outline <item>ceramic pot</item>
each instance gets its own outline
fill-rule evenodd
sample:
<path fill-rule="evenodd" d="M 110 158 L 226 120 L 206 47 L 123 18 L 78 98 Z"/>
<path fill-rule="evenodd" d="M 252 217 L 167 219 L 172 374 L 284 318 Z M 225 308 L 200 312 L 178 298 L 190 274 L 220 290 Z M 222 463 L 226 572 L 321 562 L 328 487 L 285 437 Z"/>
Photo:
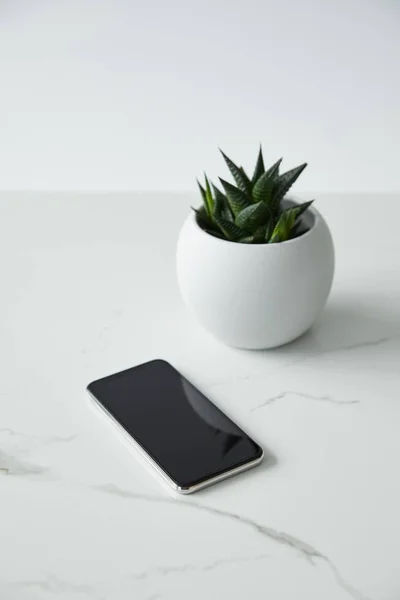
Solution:
<path fill-rule="evenodd" d="M 292 341 L 310 328 L 324 307 L 331 288 L 334 271 L 334 248 L 329 228 L 320 213 L 312 205 L 303 217 L 304 225 L 309 229 L 303 235 L 283 243 L 267 244 L 240 244 L 219 239 L 205 232 L 197 223 L 194 211 L 189 215 L 180 232 L 177 250 L 177 273 L 179 285 L 183 298 L 204 328 L 227 345 L 250 349 L 262 349 L 276 347 Z"/>

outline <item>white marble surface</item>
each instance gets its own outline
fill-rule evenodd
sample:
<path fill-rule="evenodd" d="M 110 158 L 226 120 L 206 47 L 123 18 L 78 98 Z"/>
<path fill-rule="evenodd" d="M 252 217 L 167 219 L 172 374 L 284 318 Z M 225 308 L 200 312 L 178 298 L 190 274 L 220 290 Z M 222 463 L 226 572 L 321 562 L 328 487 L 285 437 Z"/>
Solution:
<path fill-rule="evenodd" d="M 321 196 L 316 203 L 332 226 L 337 252 L 337 273 L 330 301 L 319 323 L 304 338 L 282 349 L 264 352 L 248 352 L 225 348 L 202 331 L 185 312 L 174 279 L 174 247 L 179 227 L 194 197 L 170 195 L 0 195 L 0 359 L 0 600 L 170 600 L 174 599 L 259 600 L 398 600 L 400 596 L 400 240 L 399 232 L 400 196 Z M 167 358 L 270 450 L 270 463 L 190 497 L 179 498 L 169 495 L 122 444 L 116 432 L 91 408 L 84 389 L 90 380 L 155 357 Z M 157 210 L 158 221 L 149 225 Z"/>

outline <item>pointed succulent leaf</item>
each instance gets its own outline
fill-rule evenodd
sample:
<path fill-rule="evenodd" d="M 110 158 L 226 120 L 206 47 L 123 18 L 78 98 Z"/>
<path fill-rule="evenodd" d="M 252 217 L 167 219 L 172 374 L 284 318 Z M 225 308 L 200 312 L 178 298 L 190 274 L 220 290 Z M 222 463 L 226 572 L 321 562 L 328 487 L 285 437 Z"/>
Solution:
<path fill-rule="evenodd" d="M 312 201 L 309 201 L 291 206 L 284 210 L 281 214 L 288 214 L 293 221 L 293 226 L 298 223 L 301 216 L 309 207 L 313 203 L 313 199 Z"/>
<path fill-rule="evenodd" d="M 229 221 L 221 217 L 215 217 L 214 220 L 228 241 L 236 241 L 241 238 L 245 236 L 249 232 L 244 231 L 235 225 L 235 223 Z"/>
<path fill-rule="evenodd" d="M 279 177 L 276 181 L 276 185 L 273 196 L 273 202 L 275 206 L 278 206 L 280 202 L 284 197 L 291 187 L 295 182 L 306 167 L 307 163 L 301 165 L 279 176 Z"/>
<path fill-rule="evenodd" d="M 267 244 L 270 240 L 270 238 L 274 229 L 275 225 L 275 222 L 273 218 L 270 218 L 267 224 L 266 230 L 265 231 L 264 240 Z"/>
<path fill-rule="evenodd" d="M 266 170 L 266 172 L 270 178 L 275 179 L 279 176 L 279 171 L 280 165 L 283 159 L 281 157 L 277 162 L 273 164 L 270 168 Z"/>
<path fill-rule="evenodd" d="M 216 226 L 213 223 L 206 210 L 205 206 L 202 206 L 198 209 L 197 209 L 193 207 L 192 208 L 196 214 L 197 223 L 198 223 L 201 228 L 206 229 L 211 229 L 216 230 Z"/>
<path fill-rule="evenodd" d="M 294 207 L 292 208 L 298 209 L 297 210 L 295 219 L 297 223 L 302 214 L 313 204 L 314 200 L 312 200 L 297 205 Z"/>
<path fill-rule="evenodd" d="M 275 226 L 270 238 L 269 243 L 283 242 L 289 239 L 291 230 L 293 226 L 294 222 L 294 216 L 285 211 L 280 216 Z"/>
<path fill-rule="evenodd" d="M 205 175 L 205 183 L 206 187 L 205 188 L 206 200 L 209 211 L 209 214 L 212 215 L 214 211 L 214 201 L 211 190 L 210 184 L 206 174 Z"/>
<path fill-rule="evenodd" d="M 211 213 L 212 205 L 213 203 L 210 204 L 210 198 L 208 194 L 207 195 L 207 190 L 202 186 L 199 180 L 197 180 L 197 184 L 199 187 L 204 206 L 209 217 L 211 217 Z M 207 177 L 206 180 L 207 182 Z"/>
<path fill-rule="evenodd" d="M 214 211 L 213 215 L 221 216 L 225 219 L 229 221 L 234 222 L 234 217 L 229 205 L 227 198 L 213 183 L 212 185 L 214 196 Z"/>
<path fill-rule="evenodd" d="M 226 201 L 226 197 L 216 185 L 212 183 L 212 187 L 214 194 L 214 198 L 218 199 L 222 204 Z"/>
<path fill-rule="evenodd" d="M 217 238 L 221 239 L 225 239 L 225 237 L 221 232 L 214 229 L 213 230 L 209 229 L 204 229 L 205 232 Z"/>
<path fill-rule="evenodd" d="M 254 242 L 254 236 L 250 235 L 243 237 L 237 240 L 238 243 L 245 243 L 250 244 Z"/>
<path fill-rule="evenodd" d="M 257 203 L 261 201 L 268 205 L 271 204 L 272 195 L 274 188 L 275 183 L 273 177 L 269 176 L 267 171 L 259 178 L 253 189 L 253 201 Z"/>
<path fill-rule="evenodd" d="M 257 161 L 254 172 L 252 178 L 252 182 L 253 186 L 264 173 L 265 171 L 264 161 L 263 160 L 262 147 L 260 144 L 260 147 Z"/>
<path fill-rule="evenodd" d="M 222 212 L 222 217 L 227 220 L 233 223 L 235 219 L 233 214 L 230 208 L 228 203 L 226 203 Z"/>
<path fill-rule="evenodd" d="M 243 191 L 245 194 L 249 195 L 251 192 L 251 182 L 248 177 L 243 168 L 236 165 L 230 158 L 226 156 L 222 150 L 220 150 L 223 157 L 237 185 L 239 189 Z"/>
<path fill-rule="evenodd" d="M 263 225 L 257 229 L 254 233 L 253 235 L 253 239 L 254 243 L 264 243 L 265 239 L 266 230 L 268 226 L 269 225 Z"/>
<path fill-rule="evenodd" d="M 252 184 L 243 167 L 241 165 L 240 170 L 241 172 L 245 182 L 246 182 L 246 190 L 247 196 L 251 199 L 252 188 Z"/>
<path fill-rule="evenodd" d="M 301 204 L 290 207 L 282 212 L 270 238 L 270 242 L 280 242 L 288 240 L 292 236 L 292 232 L 301 215 L 309 208 L 313 201 L 309 201 Z"/>
<path fill-rule="evenodd" d="M 307 231 L 307 230 L 302 223 L 303 222 L 297 222 L 293 227 L 290 233 L 290 239 L 293 239 L 300 236 Z"/>
<path fill-rule="evenodd" d="M 213 215 L 221 215 L 223 211 L 226 202 L 226 198 L 224 194 L 212 183 L 212 187 L 214 200 Z"/>
<path fill-rule="evenodd" d="M 291 238 L 298 237 L 307 231 L 307 226 L 300 218 L 309 207 L 315 201 L 313 200 L 297 205 L 298 210 L 296 216 L 295 223 L 291 231 Z"/>
<path fill-rule="evenodd" d="M 206 211 L 206 209 L 204 205 L 203 205 L 199 208 L 191 207 L 194 212 L 195 212 L 197 220 L 200 222 L 200 221 L 204 223 L 209 223 L 211 222 Z"/>
<path fill-rule="evenodd" d="M 206 191 L 197 179 L 197 182 L 202 198 L 205 209 L 208 215 L 210 216 L 207 200 L 206 193 Z"/>
<path fill-rule="evenodd" d="M 220 181 L 225 191 L 228 201 L 230 207 L 232 211 L 235 216 L 243 209 L 250 205 L 250 201 L 248 199 L 246 195 L 243 191 L 224 180 L 220 178 Z"/>
<path fill-rule="evenodd" d="M 263 202 L 259 202 L 256 204 L 252 204 L 241 211 L 236 217 L 235 222 L 238 227 L 245 229 L 252 232 L 258 229 L 261 225 L 265 225 L 269 217 L 270 213 L 268 206 Z"/>

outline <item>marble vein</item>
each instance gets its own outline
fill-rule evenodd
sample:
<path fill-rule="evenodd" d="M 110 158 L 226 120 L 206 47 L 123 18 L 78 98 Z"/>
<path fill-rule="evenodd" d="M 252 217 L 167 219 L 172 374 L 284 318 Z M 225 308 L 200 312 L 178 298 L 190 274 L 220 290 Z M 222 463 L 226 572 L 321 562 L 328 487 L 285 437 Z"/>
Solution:
<path fill-rule="evenodd" d="M 88 486 L 92 490 L 120 497 L 126 499 L 162 504 L 167 504 L 177 506 L 177 504 L 183 505 L 191 509 L 210 514 L 219 517 L 224 518 L 250 528 L 254 531 L 270 540 L 285 546 L 299 555 L 315 566 L 317 560 L 323 561 L 329 567 L 335 578 L 339 586 L 343 589 L 355 600 L 371 600 L 371 598 L 365 595 L 346 581 L 337 568 L 327 556 L 311 545 L 287 533 L 273 529 L 257 522 L 251 518 L 243 516 L 233 512 L 226 511 L 187 500 L 170 498 L 164 496 L 160 497 L 137 493 L 132 491 L 121 488 L 113 484 L 99 484 Z"/>
<path fill-rule="evenodd" d="M 8 584 L 10 588 L 34 589 L 53 594 L 85 594 L 89 597 L 98 598 L 109 598 L 113 597 L 113 593 L 106 589 L 109 586 L 103 584 L 102 589 L 83 583 L 80 584 L 62 580 L 53 575 L 48 575 L 45 579 L 25 580 Z M 161 566 L 142 572 L 131 575 L 124 579 L 125 583 L 130 587 L 129 583 L 152 578 L 156 576 L 166 577 L 177 574 L 197 572 L 206 572 L 214 570 L 224 565 L 245 563 L 263 560 L 271 556 L 267 554 L 254 556 L 227 558 L 221 558 L 206 564 L 192 564 Z M 149 597 L 152 598 L 161 597 L 157 594 Z"/>
<path fill-rule="evenodd" d="M 351 351 L 363 348 L 376 347 L 399 339 L 400 335 L 396 334 L 396 335 L 387 336 L 375 339 L 376 340 L 369 340 L 340 345 L 340 346 L 328 349 L 323 349 L 312 351 L 304 356 L 297 358 L 282 365 L 283 368 L 292 366 L 306 362 L 312 359 L 338 353 Z"/>
<path fill-rule="evenodd" d="M 258 405 L 257 405 L 250 410 L 250 412 L 254 412 L 269 405 L 273 404 L 280 400 L 284 399 L 289 396 L 294 396 L 305 399 L 315 401 L 326 402 L 331 403 L 337 405 L 352 405 L 361 403 L 359 400 L 340 400 L 328 395 L 316 395 L 308 394 L 300 392 L 292 391 L 284 391 L 280 393 L 270 397 Z"/>
<path fill-rule="evenodd" d="M 206 564 L 189 564 L 165 566 L 159 566 L 147 571 L 143 571 L 132 575 L 133 580 L 140 580 L 153 577 L 160 574 L 163 577 L 175 574 L 193 572 L 206 572 L 214 570 L 222 566 L 232 564 L 238 564 L 263 560 L 271 557 L 267 554 L 262 554 L 262 555 L 242 557 L 224 558 L 218 559 Z"/>
<path fill-rule="evenodd" d="M 74 434 L 67 436 L 38 436 L 27 434 L 14 430 L 10 428 L 0 428 L 0 436 L 3 434 L 7 434 L 13 437 L 17 438 L 22 438 L 32 440 L 38 440 L 42 443 L 46 444 L 63 443 L 67 443 L 75 440 L 78 436 Z"/>
<path fill-rule="evenodd" d="M 28 461 L 22 461 L 17 459 L 1 450 L 0 451 L 0 474 L 4 475 L 15 476 L 49 476 L 49 469 Z"/>
<path fill-rule="evenodd" d="M 35 445 L 48 445 L 68 443 L 76 439 L 77 435 L 63 436 L 34 436 L 17 431 L 10 428 L 0 428 L 0 474 L 12 476 L 31 476 L 51 478 L 51 470 L 29 459 L 25 459 L 26 455 L 30 454 Z"/>
<path fill-rule="evenodd" d="M 379 338 L 372 340 L 351 343 L 328 349 L 313 350 L 307 351 L 306 349 L 302 349 L 303 356 L 298 356 L 281 364 L 277 365 L 273 368 L 268 368 L 232 377 L 227 377 L 209 382 L 208 387 L 209 389 L 220 386 L 250 380 L 258 377 L 262 377 L 279 372 L 279 370 L 284 369 L 301 364 L 319 357 L 327 356 L 338 353 L 356 350 L 362 348 L 374 347 L 383 345 L 390 342 L 400 339 L 399 334 Z M 272 350 L 267 352 L 275 352 Z"/>
<path fill-rule="evenodd" d="M 42 580 L 41 579 L 35 580 L 26 580 L 12 584 L 13 587 L 29 588 L 51 593 L 71 593 L 75 594 L 82 593 L 92 595 L 97 591 L 93 587 L 86 584 L 77 584 L 61 580 L 52 575 Z"/>

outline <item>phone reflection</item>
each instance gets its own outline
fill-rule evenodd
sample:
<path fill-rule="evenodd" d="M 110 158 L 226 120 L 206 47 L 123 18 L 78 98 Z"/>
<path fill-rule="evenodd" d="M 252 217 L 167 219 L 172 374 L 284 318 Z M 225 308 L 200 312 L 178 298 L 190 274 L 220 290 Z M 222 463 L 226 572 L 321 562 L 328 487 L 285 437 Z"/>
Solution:
<path fill-rule="evenodd" d="M 203 394 L 188 381 L 182 377 L 180 379 L 183 393 L 192 408 L 203 422 L 212 430 L 214 434 L 220 438 L 221 455 L 225 456 L 239 443 L 243 440 L 243 435 L 240 429 L 231 421 L 213 404 L 208 401 Z"/>

